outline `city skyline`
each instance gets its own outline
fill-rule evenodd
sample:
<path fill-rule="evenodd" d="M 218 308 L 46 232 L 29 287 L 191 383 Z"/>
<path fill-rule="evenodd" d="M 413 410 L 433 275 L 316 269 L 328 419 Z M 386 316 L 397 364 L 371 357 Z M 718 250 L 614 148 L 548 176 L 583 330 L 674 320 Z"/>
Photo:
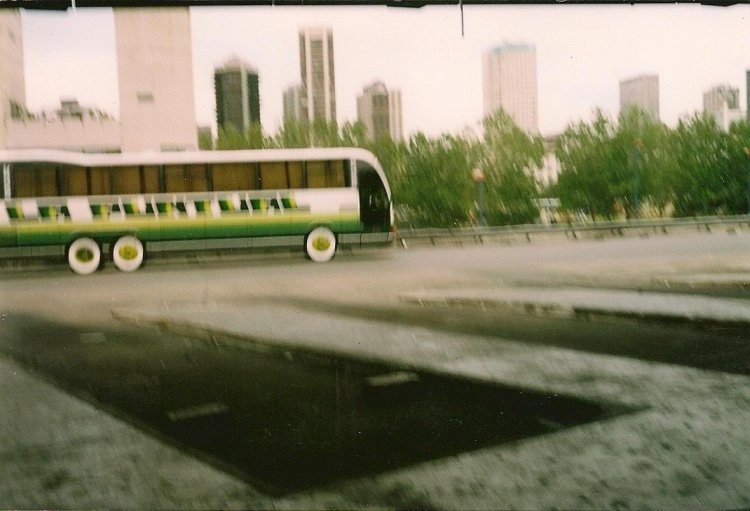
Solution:
<path fill-rule="evenodd" d="M 403 139 L 401 130 L 402 120 L 402 109 L 400 91 L 396 89 L 390 89 L 382 82 L 374 82 L 362 88 L 362 92 L 357 98 L 357 120 L 363 124 L 366 136 L 372 140 L 387 136 L 394 140 L 399 140 Z"/>
<path fill-rule="evenodd" d="M 620 110 L 630 107 L 638 107 L 648 114 L 655 120 L 660 120 L 659 96 L 660 96 L 659 83 L 659 79 L 658 75 L 642 75 L 621 81 L 619 86 L 620 104 Z"/>
<path fill-rule="evenodd" d="M 214 72 L 217 129 L 233 127 L 237 131 L 245 131 L 254 123 L 260 124 L 259 73 L 254 67 L 236 57 L 231 57 L 223 65 L 216 68 Z"/>
<path fill-rule="evenodd" d="M 306 27 L 299 30 L 299 41 L 300 71 L 302 90 L 306 97 L 305 104 L 307 111 L 303 121 L 308 122 L 313 122 L 317 120 L 331 121 L 336 119 L 335 60 L 334 54 L 333 33 L 329 27 Z"/>
<path fill-rule="evenodd" d="M 538 133 L 538 94 L 536 52 L 534 44 L 521 44 L 507 43 L 485 52 L 483 56 L 483 88 L 484 116 L 488 117 L 500 109 L 506 112 L 515 122 L 518 127 L 530 134 L 534 135 Z"/>
<path fill-rule="evenodd" d="M 356 121 L 356 99 L 364 84 L 379 80 L 402 91 L 405 136 L 421 131 L 434 136 L 478 125 L 482 117 L 481 52 L 505 42 L 528 42 L 537 47 L 540 132 L 545 135 L 559 133 L 570 123 L 588 119 L 597 106 L 614 117 L 618 112 L 618 86 L 621 79 L 640 74 L 659 74 L 662 94 L 662 119 L 673 126 L 681 116 L 700 111 L 703 92 L 718 84 L 743 85 L 750 58 L 742 55 L 750 35 L 750 10 L 745 5 L 721 9 L 697 6 L 587 6 L 465 7 L 465 37 L 461 37 L 458 9 L 430 8 L 409 11 L 373 7 L 341 8 L 191 8 L 196 115 L 197 124 L 214 125 L 213 70 L 233 54 L 255 66 L 261 75 L 262 121 L 267 132 L 273 132 L 282 120 L 282 92 L 299 81 L 298 29 L 320 23 L 320 12 L 332 15 L 323 21 L 335 34 L 337 121 Z M 72 97 L 118 116 L 116 64 L 112 56 L 111 9 L 78 10 L 70 13 L 22 13 L 26 67 L 27 103 L 32 111 L 51 107 L 63 97 Z M 382 30 L 362 30 L 362 14 L 385 22 Z M 611 38 L 604 51 L 599 37 L 606 32 Z M 711 38 L 696 37 L 694 33 L 719 34 Z M 549 35 L 553 26 L 561 27 L 557 36 Z M 52 83 L 44 78 L 49 72 L 57 77 Z M 655 38 L 657 32 L 671 37 Z"/>

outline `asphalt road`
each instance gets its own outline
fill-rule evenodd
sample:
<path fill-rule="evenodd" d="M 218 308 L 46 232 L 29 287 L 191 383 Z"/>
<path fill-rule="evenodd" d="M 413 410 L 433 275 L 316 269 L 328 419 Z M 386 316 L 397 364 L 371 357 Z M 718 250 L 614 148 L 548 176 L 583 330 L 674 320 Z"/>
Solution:
<path fill-rule="evenodd" d="M 587 321 L 532 317 L 504 311 L 459 310 L 443 311 L 409 306 L 398 299 L 401 294 L 415 291 L 475 287 L 482 288 L 518 285 L 548 287 L 583 286 L 664 291 L 750 299 L 750 286 L 732 284 L 703 287 L 664 285 L 665 279 L 676 276 L 736 273 L 744 270 L 750 275 L 750 235 L 717 233 L 700 235 L 528 245 L 369 250 L 341 254 L 329 264 L 313 264 L 294 254 L 248 258 L 185 258 L 153 261 L 135 274 L 122 274 L 110 266 L 90 277 L 75 276 L 63 265 L 50 265 L 38 270 L 0 272 L 0 310 L 6 314 L 21 314 L 67 323 L 119 327 L 110 315 L 113 308 L 179 307 L 185 304 L 250 306 L 254 303 L 285 303 L 343 314 L 539 344 L 741 374 L 750 371 L 747 333 L 742 329 L 682 326 L 621 320 Z"/>
<path fill-rule="evenodd" d="M 97 330 L 45 321 L 29 316 L 11 316 L 4 321 L 0 352 L 66 391 L 231 474 L 275 496 L 336 481 L 394 469 L 398 467 L 550 432 L 631 411 L 620 407 L 524 389 L 425 374 L 403 373 L 389 367 L 332 358 L 256 352 L 147 330 Z"/>
<path fill-rule="evenodd" d="M 330 313 L 427 327 L 432 329 L 562 348 L 743 375 L 750 373 L 750 335 L 741 329 L 684 326 L 613 319 L 592 321 L 525 316 L 501 311 L 425 309 L 398 301 L 400 293 L 458 287 L 529 286 L 583 286 L 664 291 L 669 276 L 750 271 L 750 236 L 715 233 L 709 235 L 514 246 L 485 246 L 373 250 L 342 253 L 332 262 L 321 266 L 290 255 L 245 258 L 205 257 L 151 262 L 136 274 L 122 274 L 110 267 L 88 278 L 71 274 L 62 264 L 0 273 L 0 353 L 62 389 L 266 491 L 282 493 L 372 472 L 382 472 L 421 460 L 437 458 L 633 411 L 615 405 L 536 393 L 526 388 L 477 386 L 474 382 L 446 380 L 426 374 L 394 375 L 390 368 L 326 359 L 301 360 L 260 353 L 240 353 L 227 347 L 144 329 L 128 329 L 111 317 L 112 308 L 180 307 L 191 304 L 214 307 L 277 303 Z M 715 285 L 704 290 L 688 285 L 667 290 L 750 299 L 750 289 L 739 285 Z M 370 384 L 382 377 L 395 378 L 394 385 Z"/>

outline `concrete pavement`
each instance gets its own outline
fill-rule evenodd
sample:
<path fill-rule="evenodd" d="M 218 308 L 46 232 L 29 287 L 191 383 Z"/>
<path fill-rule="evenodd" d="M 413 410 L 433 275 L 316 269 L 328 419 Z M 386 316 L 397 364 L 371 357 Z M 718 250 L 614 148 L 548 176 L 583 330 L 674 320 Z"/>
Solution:
<path fill-rule="evenodd" d="M 399 507 L 408 501 L 435 508 L 541 508 L 738 508 L 750 506 L 750 431 L 750 378 L 688 368 L 463 335 L 276 306 L 231 307 L 190 305 L 158 310 L 116 309 L 115 318 L 135 324 L 163 328 L 186 335 L 254 350 L 305 351 L 388 363 L 395 367 L 455 375 L 633 407 L 637 412 L 609 420 L 417 465 L 328 488 L 277 498 L 264 496 L 237 479 L 209 467 L 27 374 L 11 360 L 0 359 L 3 445 L 1 474 L 0 507 L 223 508 L 324 508 Z M 750 324 L 750 305 L 747 301 L 672 294 L 584 289 L 515 288 L 511 289 L 471 289 L 403 294 L 401 300 L 439 306 L 509 307 L 522 313 L 575 315 L 581 313 L 624 315 L 639 318 L 736 325 Z M 32 473 L 22 460 L 28 455 L 50 457 L 44 473 Z M 13 417 L 22 408 L 25 419 L 21 425 Z"/>
<path fill-rule="evenodd" d="M 569 288 L 508 287 L 487 289 L 457 289 L 414 292 L 401 295 L 400 300 L 425 306 L 450 307 L 471 307 L 485 309 L 507 309 L 521 313 L 567 317 L 607 316 L 686 323 L 699 325 L 750 326 L 750 301 L 673 293 L 583 288 Z M 726 277 L 711 281 L 713 286 L 726 285 Z M 708 276 L 702 276 L 700 283 L 705 286 Z M 695 282 L 686 277 L 682 282 Z M 740 282 L 750 282 L 750 276 Z M 674 285 L 678 282 L 673 279 L 669 281 Z"/>

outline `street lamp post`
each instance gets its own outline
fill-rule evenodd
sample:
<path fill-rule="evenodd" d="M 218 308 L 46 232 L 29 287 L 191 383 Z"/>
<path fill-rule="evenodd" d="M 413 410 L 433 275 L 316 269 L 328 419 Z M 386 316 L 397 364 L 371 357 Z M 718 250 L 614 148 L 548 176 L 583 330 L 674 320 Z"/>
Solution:
<path fill-rule="evenodd" d="M 477 183 L 478 193 L 478 200 L 479 226 L 485 226 L 486 224 L 484 209 L 484 186 L 485 176 L 482 170 L 478 168 L 472 169 L 472 179 Z"/>

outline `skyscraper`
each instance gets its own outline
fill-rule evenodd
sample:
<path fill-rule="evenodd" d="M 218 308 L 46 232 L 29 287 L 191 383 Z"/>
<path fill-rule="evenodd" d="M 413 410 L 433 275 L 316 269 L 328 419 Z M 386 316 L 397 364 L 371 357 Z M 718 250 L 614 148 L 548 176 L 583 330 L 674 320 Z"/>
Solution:
<path fill-rule="evenodd" d="M 244 132 L 253 124 L 261 124 L 260 113 L 259 82 L 258 72 L 250 66 L 237 58 L 232 58 L 225 63 L 223 67 L 215 69 L 214 76 L 217 122 L 218 128 L 226 128 L 230 126 L 240 132 Z"/>
<path fill-rule="evenodd" d="M 660 118 L 659 93 L 659 80 L 658 75 L 643 75 L 629 79 L 620 81 L 619 87 L 620 105 L 620 110 L 622 111 L 629 107 L 637 107 L 650 115 L 653 119 L 658 121 Z"/>
<path fill-rule="evenodd" d="M 14 117 L 18 117 L 21 112 L 25 110 L 25 89 L 21 18 L 19 10 L 0 9 L 0 54 L 3 58 L 0 58 L 0 148 L 6 147 L 6 141 L 8 121 Z"/>
<path fill-rule="evenodd" d="M 306 95 L 306 120 L 311 121 L 317 120 L 336 121 L 336 111 L 334 63 L 333 41 L 332 30 L 325 28 L 307 28 L 299 31 L 300 57 L 300 64 L 302 85 Z"/>
<path fill-rule="evenodd" d="M 536 51 L 534 45 L 518 44 L 505 44 L 485 52 L 483 59 L 484 116 L 489 116 L 501 109 L 510 115 L 519 127 L 529 133 L 538 133 L 538 104 L 536 58 Z"/>
<path fill-rule="evenodd" d="M 703 104 L 704 112 L 711 114 L 715 119 L 720 128 L 727 130 L 732 123 L 741 119 L 742 115 L 739 104 L 739 89 L 728 85 L 720 85 L 712 88 L 703 94 Z"/>
<path fill-rule="evenodd" d="M 306 93 L 303 86 L 299 85 L 295 85 L 286 89 L 283 94 L 283 117 L 284 121 L 290 120 L 301 121 L 306 121 L 307 117 L 307 104 Z"/>
<path fill-rule="evenodd" d="M 197 136 L 193 86 L 190 12 L 187 7 L 174 8 L 114 8 L 122 135 L 122 151 L 190 150 L 197 148 Z"/>
<path fill-rule="evenodd" d="M 394 140 L 399 140 L 403 138 L 402 106 L 401 95 L 401 91 L 397 89 L 389 90 L 389 126 L 391 138 Z"/>
<path fill-rule="evenodd" d="M 400 91 L 389 91 L 382 82 L 376 82 L 364 88 L 363 93 L 357 99 L 357 108 L 358 120 L 364 124 L 367 137 L 373 139 L 388 136 L 393 139 L 401 138 L 401 101 Z"/>

